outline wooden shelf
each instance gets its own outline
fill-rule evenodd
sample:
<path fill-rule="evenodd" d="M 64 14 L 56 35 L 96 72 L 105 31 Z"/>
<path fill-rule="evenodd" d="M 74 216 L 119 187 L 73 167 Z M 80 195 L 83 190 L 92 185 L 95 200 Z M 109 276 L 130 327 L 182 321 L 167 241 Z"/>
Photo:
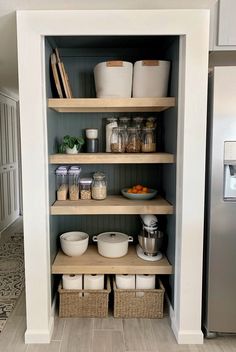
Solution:
<path fill-rule="evenodd" d="M 107 99 L 93 98 L 85 98 L 63 99 L 48 99 L 48 107 L 53 109 L 58 112 L 67 112 L 71 113 L 76 112 L 159 112 L 175 106 L 175 97 L 162 97 L 158 98 L 111 98 Z"/>
<path fill-rule="evenodd" d="M 142 201 L 143 200 L 131 200 L 127 199 L 122 196 L 109 196 L 104 200 L 99 201 L 97 200 L 84 200 L 72 201 L 68 200 L 64 201 L 56 201 L 51 207 L 51 215 L 90 215 L 113 214 L 152 214 L 173 214 L 173 206 L 163 198 L 159 196 L 155 199 Z"/>
<path fill-rule="evenodd" d="M 146 261 L 141 259 L 137 256 L 135 246 L 129 246 L 128 254 L 121 258 L 105 258 L 98 254 L 97 247 L 90 244 L 87 250 L 81 257 L 71 257 L 67 256 L 60 251 L 57 255 L 52 266 L 52 273 L 55 274 L 172 274 L 172 267 L 164 256 L 160 261 L 154 262 Z"/>
<path fill-rule="evenodd" d="M 167 153 L 107 153 L 80 153 L 75 155 L 67 154 L 54 154 L 49 156 L 49 163 L 52 164 L 145 164 L 168 163 L 174 163 L 174 155 Z"/>

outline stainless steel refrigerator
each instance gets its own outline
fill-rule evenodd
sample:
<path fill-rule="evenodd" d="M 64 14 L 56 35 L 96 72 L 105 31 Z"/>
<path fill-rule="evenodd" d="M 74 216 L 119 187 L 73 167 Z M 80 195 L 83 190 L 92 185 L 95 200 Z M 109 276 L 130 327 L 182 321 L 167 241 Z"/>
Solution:
<path fill-rule="evenodd" d="M 203 324 L 206 332 L 209 337 L 211 332 L 236 333 L 236 67 L 215 67 L 209 79 L 208 131 L 207 136 L 207 150 L 206 167 L 207 171 L 206 184 L 205 243 L 204 274 L 203 309 Z"/>

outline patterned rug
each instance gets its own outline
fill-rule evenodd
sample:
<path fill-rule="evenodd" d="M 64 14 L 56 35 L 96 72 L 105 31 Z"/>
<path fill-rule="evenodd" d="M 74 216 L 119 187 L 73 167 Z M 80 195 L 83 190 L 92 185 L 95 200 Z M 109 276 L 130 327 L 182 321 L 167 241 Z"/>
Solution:
<path fill-rule="evenodd" d="M 0 240 L 0 332 L 2 331 L 5 325 L 8 318 L 13 310 L 18 298 L 20 295 L 24 286 L 24 258 L 23 237 L 23 233 L 17 233 L 4 240 Z"/>

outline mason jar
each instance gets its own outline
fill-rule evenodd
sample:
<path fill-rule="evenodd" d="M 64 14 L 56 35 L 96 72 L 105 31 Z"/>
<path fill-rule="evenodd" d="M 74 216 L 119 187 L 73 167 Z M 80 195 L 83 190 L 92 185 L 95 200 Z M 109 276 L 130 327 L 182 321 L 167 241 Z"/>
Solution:
<path fill-rule="evenodd" d="M 126 144 L 125 143 L 125 129 L 120 127 L 115 127 L 114 129 L 113 127 L 111 138 L 111 147 L 110 145 L 111 152 L 116 153 L 124 153 Z"/>
<path fill-rule="evenodd" d="M 105 174 L 101 172 L 97 172 L 93 174 L 92 189 L 92 198 L 96 200 L 102 200 L 106 198 L 107 196 L 107 183 Z"/>

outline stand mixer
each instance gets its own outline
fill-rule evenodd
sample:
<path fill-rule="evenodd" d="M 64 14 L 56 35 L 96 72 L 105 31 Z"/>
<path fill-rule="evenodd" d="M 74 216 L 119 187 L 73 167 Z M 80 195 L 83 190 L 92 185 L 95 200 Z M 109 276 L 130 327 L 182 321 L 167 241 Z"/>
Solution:
<path fill-rule="evenodd" d="M 142 229 L 138 237 L 139 244 L 137 247 L 137 255 L 142 259 L 150 261 L 156 261 L 161 259 L 163 254 L 159 251 L 161 247 L 163 240 L 163 232 L 158 229 L 158 220 L 156 216 L 154 215 L 140 215 L 140 216 L 142 223 Z"/>

